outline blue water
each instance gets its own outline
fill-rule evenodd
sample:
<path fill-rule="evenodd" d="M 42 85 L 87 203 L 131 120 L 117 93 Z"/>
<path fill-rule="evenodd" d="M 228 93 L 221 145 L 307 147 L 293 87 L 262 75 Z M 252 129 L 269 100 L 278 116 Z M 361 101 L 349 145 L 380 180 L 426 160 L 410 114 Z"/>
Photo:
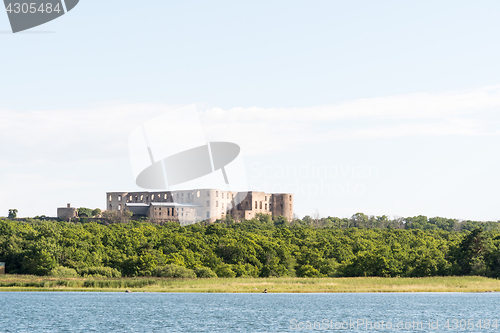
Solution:
<path fill-rule="evenodd" d="M 500 293 L 426 293 L 334 294 L 191 294 L 169 293 L 35 293 L 9 292 L 0 294 L 0 332 L 323 332 L 500 332 L 500 327 L 493 328 L 496 319 L 500 326 Z M 485 320 L 490 320 L 490 328 L 484 328 Z M 466 324 L 469 319 L 473 319 L 468 328 Z M 447 319 L 449 327 L 445 327 Z"/>

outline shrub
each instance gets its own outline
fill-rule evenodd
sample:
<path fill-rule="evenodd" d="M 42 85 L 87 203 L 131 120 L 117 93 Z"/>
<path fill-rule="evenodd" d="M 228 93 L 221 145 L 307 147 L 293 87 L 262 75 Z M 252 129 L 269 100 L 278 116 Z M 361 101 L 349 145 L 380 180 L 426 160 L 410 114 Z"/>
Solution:
<path fill-rule="evenodd" d="M 177 264 L 169 264 L 164 266 L 157 269 L 156 274 L 156 275 L 160 277 L 181 278 L 196 278 L 196 275 L 194 271 L 185 267 L 176 265 Z"/>
<path fill-rule="evenodd" d="M 236 273 L 231 269 L 229 265 L 225 264 L 224 265 L 217 267 L 215 271 L 218 277 L 229 278 L 234 278 L 236 275 Z"/>
<path fill-rule="evenodd" d="M 217 274 L 207 267 L 198 267 L 194 269 L 196 276 L 199 278 L 216 278 L 217 276 Z"/>
<path fill-rule="evenodd" d="M 114 211 L 105 211 L 101 213 L 102 218 L 106 219 L 109 223 L 115 224 L 120 223 L 126 223 L 130 222 L 131 218 L 133 215 L 133 213 L 127 210 L 123 210 L 121 213 Z"/>
<path fill-rule="evenodd" d="M 237 278 L 238 277 L 258 277 L 259 275 L 259 269 L 256 267 L 248 263 L 244 264 L 238 264 L 232 265 L 231 270 L 235 272 Z"/>
<path fill-rule="evenodd" d="M 61 266 L 58 266 L 50 271 L 49 276 L 56 277 L 70 278 L 77 277 L 78 275 L 77 271 L 74 269 Z"/>
<path fill-rule="evenodd" d="M 321 264 L 320 272 L 325 275 L 329 277 L 336 277 L 340 276 L 340 265 L 336 260 L 332 258 L 333 259 L 326 259 L 322 265 Z"/>
<path fill-rule="evenodd" d="M 101 209 L 97 208 L 92 211 L 92 216 L 95 217 L 99 218 L 100 217 L 102 213 Z"/>
<path fill-rule="evenodd" d="M 87 267 L 79 270 L 79 274 L 82 276 L 87 277 L 121 277 L 121 272 L 116 269 L 109 267 Z"/>
<path fill-rule="evenodd" d="M 296 272 L 297 276 L 302 277 L 322 277 L 323 275 L 316 269 L 313 266 L 309 265 L 302 265 Z"/>

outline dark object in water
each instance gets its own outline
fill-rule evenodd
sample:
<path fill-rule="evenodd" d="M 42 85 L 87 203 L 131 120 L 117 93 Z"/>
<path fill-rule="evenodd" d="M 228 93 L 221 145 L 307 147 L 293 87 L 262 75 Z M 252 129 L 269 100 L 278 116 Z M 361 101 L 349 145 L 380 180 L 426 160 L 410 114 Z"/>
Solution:
<path fill-rule="evenodd" d="M 266 289 L 262 292 L 264 293 L 268 293 L 267 289 Z"/>

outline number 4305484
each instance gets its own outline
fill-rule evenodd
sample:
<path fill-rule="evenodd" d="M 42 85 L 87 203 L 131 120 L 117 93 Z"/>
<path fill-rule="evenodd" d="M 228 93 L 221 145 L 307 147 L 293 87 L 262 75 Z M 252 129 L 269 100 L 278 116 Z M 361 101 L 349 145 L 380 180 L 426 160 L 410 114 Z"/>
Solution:
<path fill-rule="evenodd" d="M 472 319 L 466 320 L 464 319 L 460 320 L 454 319 L 456 320 L 447 320 L 444 327 L 448 329 L 453 329 L 472 330 L 477 328 L 482 329 L 497 329 L 499 326 L 496 319 L 494 320 L 481 320 L 475 321 Z"/>
<path fill-rule="evenodd" d="M 61 12 L 60 5 L 58 2 L 54 7 L 52 3 L 43 3 L 39 5 L 35 3 L 10 3 L 5 10 L 9 13 L 17 13 L 15 14 L 22 13 L 26 14 L 29 13 L 50 13 L 54 12 L 59 13 Z"/>

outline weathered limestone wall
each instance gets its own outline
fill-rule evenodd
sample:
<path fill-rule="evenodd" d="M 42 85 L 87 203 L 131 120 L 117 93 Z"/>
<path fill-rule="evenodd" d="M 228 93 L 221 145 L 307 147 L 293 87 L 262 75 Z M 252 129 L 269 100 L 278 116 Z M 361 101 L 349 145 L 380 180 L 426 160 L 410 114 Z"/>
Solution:
<path fill-rule="evenodd" d="M 57 217 L 62 220 L 67 221 L 74 218 L 78 218 L 78 213 L 76 208 L 70 207 L 70 204 L 68 204 L 67 207 L 61 208 L 57 208 Z"/>
<path fill-rule="evenodd" d="M 115 211 L 121 211 L 125 208 L 127 203 L 142 203 L 148 205 L 148 217 L 157 221 L 165 220 L 180 221 L 207 221 L 211 223 L 224 218 L 229 214 L 236 220 L 251 219 L 260 213 L 272 215 L 274 217 L 282 215 L 290 220 L 293 218 L 293 194 L 270 194 L 263 192 L 252 191 L 248 192 L 233 192 L 214 189 L 197 189 L 195 190 L 188 190 L 156 192 L 143 191 L 139 192 L 108 192 L 106 196 L 108 210 Z M 156 203 L 174 203 L 171 207 L 153 205 Z M 175 207 L 175 203 L 181 205 Z"/>

